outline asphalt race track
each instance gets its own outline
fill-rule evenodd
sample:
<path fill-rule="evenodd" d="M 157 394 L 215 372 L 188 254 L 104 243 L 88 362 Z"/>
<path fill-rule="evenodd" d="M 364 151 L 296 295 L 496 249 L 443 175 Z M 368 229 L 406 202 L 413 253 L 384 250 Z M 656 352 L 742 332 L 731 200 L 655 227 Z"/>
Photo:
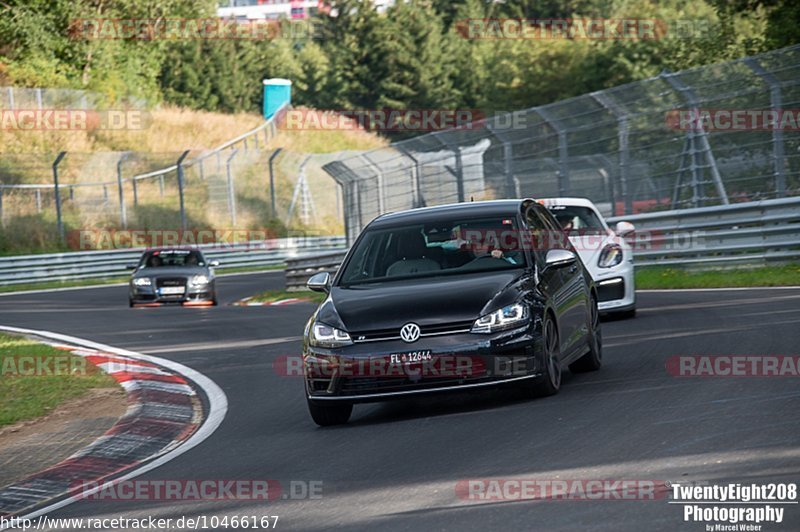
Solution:
<path fill-rule="evenodd" d="M 800 289 L 766 289 L 640 293 L 638 316 L 633 320 L 604 322 L 604 368 L 596 374 L 566 375 L 560 395 L 524 402 L 503 391 L 485 391 L 375 405 L 358 405 L 349 426 L 318 429 L 307 413 L 301 378 L 278 375 L 271 365 L 279 356 L 299 354 L 300 336 L 313 304 L 273 307 L 234 307 L 229 303 L 263 289 L 282 288 L 282 272 L 218 278 L 221 305 L 216 308 L 127 308 L 126 287 L 109 287 L 0 297 L 0 324 L 53 331 L 174 360 L 205 374 L 225 391 L 230 405 L 226 420 L 203 444 L 139 479 L 275 479 L 286 489 L 292 481 L 322 481 L 322 498 L 310 500 L 169 502 L 149 501 L 131 502 L 81 501 L 52 514 L 56 517 L 280 516 L 279 530 L 581 530 L 705 530 L 703 522 L 684 523 L 681 507 L 666 500 L 528 501 L 468 501 L 456 496 L 458 480 L 491 478 L 584 479 L 649 479 L 675 482 L 758 483 L 797 482 L 800 475 L 800 389 L 797 377 L 673 377 L 664 366 L 673 355 L 800 355 Z M 787 506 L 782 525 L 767 525 L 765 530 L 800 530 L 800 506 Z"/>

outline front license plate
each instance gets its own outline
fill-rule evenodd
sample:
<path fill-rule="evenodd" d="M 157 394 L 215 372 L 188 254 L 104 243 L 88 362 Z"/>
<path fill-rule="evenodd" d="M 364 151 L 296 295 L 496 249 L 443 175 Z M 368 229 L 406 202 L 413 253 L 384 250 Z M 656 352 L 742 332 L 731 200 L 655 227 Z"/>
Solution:
<path fill-rule="evenodd" d="M 175 287 L 164 287 L 160 288 L 159 293 L 162 295 L 180 295 L 185 293 L 185 287 L 181 286 Z"/>
<path fill-rule="evenodd" d="M 409 364 L 423 362 L 432 360 L 432 355 L 430 350 L 423 350 L 421 351 L 414 351 L 395 354 L 390 354 L 390 364 Z"/>

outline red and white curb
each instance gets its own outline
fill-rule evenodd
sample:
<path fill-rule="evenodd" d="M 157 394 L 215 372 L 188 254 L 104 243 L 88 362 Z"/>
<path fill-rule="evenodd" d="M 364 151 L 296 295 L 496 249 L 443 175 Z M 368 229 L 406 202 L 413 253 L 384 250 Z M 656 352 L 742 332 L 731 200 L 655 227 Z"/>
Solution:
<path fill-rule="evenodd" d="M 260 306 L 281 306 L 299 303 L 309 302 L 309 299 L 299 298 L 289 298 L 271 302 L 252 302 L 249 300 L 253 298 L 245 298 L 233 304 L 236 306 L 245 306 L 249 307 Z"/>
<path fill-rule="evenodd" d="M 211 380 L 194 370 L 175 362 L 51 332 L 0 326 L 0 331 L 32 335 L 44 342 L 86 359 L 111 375 L 127 392 L 128 410 L 111 429 L 87 447 L 52 467 L 0 489 L 0 516 L 12 515 L 31 519 L 65 506 L 119 482 L 130 479 L 156 468 L 194 447 L 210 436 L 222 422 L 227 412 L 227 399 L 223 391 Z M 204 414 L 197 390 L 203 392 L 208 401 L 208 411 Z M 94 485 L 75 494 L 76 486 Z"/>

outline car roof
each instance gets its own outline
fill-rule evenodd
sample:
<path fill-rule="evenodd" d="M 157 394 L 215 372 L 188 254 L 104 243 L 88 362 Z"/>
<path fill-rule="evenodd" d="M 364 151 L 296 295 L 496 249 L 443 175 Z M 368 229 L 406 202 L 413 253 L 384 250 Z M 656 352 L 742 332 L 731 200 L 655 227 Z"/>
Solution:
<path fill-rule="evenodd" d="M 420 223 L 434 222 L 446 218 L 461 216 L 483 215 L 490 216 L 515 216 L 521 213 L 527 204 L 535 201 L 531 199 L 504 199 L 496 200 L 458 203 L 413 209 L 385 214 L 378 217 L 369 224 L 370 228 L 389 227 L 411 222 Z"/>

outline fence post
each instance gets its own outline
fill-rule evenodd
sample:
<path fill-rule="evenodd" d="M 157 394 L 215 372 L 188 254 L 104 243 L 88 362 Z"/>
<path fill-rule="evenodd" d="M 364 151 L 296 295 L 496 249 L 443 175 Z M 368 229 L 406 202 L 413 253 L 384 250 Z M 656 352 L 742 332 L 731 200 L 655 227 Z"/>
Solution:
<path fill-rule="evenodd" d="M 414 165 L 411 184 L 412 188 L 412 206 L 415 208 L 424 207 L 425 203 L 421 188 L 421 166 L 419 160 L 411 154 L 410 150 L 397 144 L 396 148 L 412 161 Z"/>
<path fill-rule="evenodd" d="M 131 179 L 132 183 L 133 193 L 134 207 L 138 207 L 138 182 L 134 175 Z"/>
<path fill-rule="evenodd" d="M 38 87 L 35 91 L 38 109 L 41 110 L 43 109 L 42 93 L 42 89 Z"/>
<path fill-rule="evenodd" d="M 385 210 L 384 199 L 384 192 L 383 173 L 378 165 L 371 161 L 366 154 L 358 156 L 368 164 L 376 173 L 378 206 L 378 214 L 384 214 Z"/>
<path fill-rule="evenodd" d="M 507 139 L 487 121 L 486 124 L 486 128 L 502 143 L 504 155 L 504 174 L 506 181 L 506 198 L 512 198 L 518 197 L 521 195 L 517 181 L 514 177 L 513 170 L 513 146 L 509 140 Z"/>
<path fill-rule="evenodd" d="M 118 191 L 120 210 L 120 222 L 123 229 L 127 229 L 127 218 L 123 187 L 122 166 L 128 154 L 126 153 L 122 155 L 117 164 L 117 173 Z"/>
<path fill-rule="evenodd" d="M 190 152 L 190 150 L 186 150 L 180 157 L 177 162 L 178 189 L 179 189 L 180 214 L 181 220 L 181 227 L 184 232 L 187 228 L 187 222 L 185 210 L 184 193 L 184 173 L 183 162 Z M 163 175 L 162 177 L 162 184 L 163 182 Z"/>
<path fill-rule="evenodd" d="M 559 152 L 559 164 L 558 181 L 559 195 L 566 196 L 570 194 L 569 160 L 567 134 L 567 129 L 562 122 L 554 117 L 545 108 L 541 107 L 536 109 L 539 114 L 555 131 L 558 136 Z"/>
<path fill-rule="evenodd" d="M 15 107 L 13 87 L 8 87 L 7 89 L 9 104 L 9 110 L 14 110 Z"/>
<path fill-rule="evenodd" d="M 2 182 L 0 182 L 0 227 L 4 226 L 5 222 L 3 214 L 3 201 L 4 187 L 2 186 Z"/>
<path fill-rule="evenodd" d="M 236 209 L 233 176 L 231 170 L 231 165 L 232 161 L 238 152 L 238 149 L 233 149 L 226 162 L 227 184 L 228 202 L 228 206 L 232 224 L 232 228 L 235 228 L 237 223 L 236 216 Z"/>
<path fill-rule="evenodd" d="M 699 132 L 689 131 L 688 134 L 691 144 L 691 161 L 690 166 L 692 170 L 692 179 L 694 184 L 699 184 L 697 173 L 697 169 L 703 167 L 699 164 L 699 151 L 696 147 L 695 140 L 699 139 L 703 152 L 705 152 L 706 160 L 711 172 L 713 181 L 720 199 L 723 204 L 728 205 L 729 201 L 718 167 L 707 137 L 707 132 L 700 126 Z M 673 74 L 666 70 L 659 75 L 665 81 L 683 96 L 695 116 L 699 114 L 697 97 L 692 90 Z M 698 194 L 697 188 L 694 196 Z"/>
<path fill-rule="evenodd" d="M 624 214 L 628 215 L 632 214 L 632 198 L 629 193 L 628 187 L 629 157 L 629 146 L 628 142 L 629 134 L 629 120 L 628 116 L 619 105 L 615 102 L 606 94 L 602 92 L 595 92 L 590 95 L 602 106 L 614 115 L 618 122 L 618 147 L 619 189 L 623 199 L 624 207 Z M 616 215 L 616 204 L 613 205 L 612 215 Z"/>
<path fill-rule="evenodd" d="M 42 209 L 41 189 L 37 188 L 35 191 L 36 203 L 37 213 L 41 213 Z"/>
<path fill-rule="evenodd" d="M 785 159 L 783 133 L 781 127 L 773 127 L 772 132 L 774 172 L 776 193 L 777 197 L 786 197 L 785 169 Z M 744 58 L 744 63 L 768 84 L 770 88 L 770 103 L 772 110 L 780 112 L 782 105 L 782 98 L 780 82 L 774 75 L 765 69 L 752 57 Z"/>
<path fill-rule="evenodd" d="M 160 196 L 163 197 L 164 195 L 164 178 L 162 173 L 160 176 L 159 174 L 159 182 Z"/>
<path fill-rule="evenodd" d="M 272 218 L 277 218 L 276 207 L 276 200 L 274 180 L 274 167 L 273 165 L 274 161 L 281 152 L 283 148 L 277 148 L 274 152 L 270 157 L 268 162 L 269 174 L 269 179 L 271 210 L 271 214 Z"/>
<path fill-rule="evenodd" d="M 60 163 L 67 154 L 63 151 L 59 153 L 52 166 L 54 186 L 54 192 L 56 207 L 57 227 L 60 239 L 62 243 L 65 242 L 65 232 L 62 218 L 62 214 L 58 175 L 58 167 Z M 41 197 L 39 194 L 39 204 L 41 204 Z M 38 188 L 36 192 L 41 192 Z"/>

